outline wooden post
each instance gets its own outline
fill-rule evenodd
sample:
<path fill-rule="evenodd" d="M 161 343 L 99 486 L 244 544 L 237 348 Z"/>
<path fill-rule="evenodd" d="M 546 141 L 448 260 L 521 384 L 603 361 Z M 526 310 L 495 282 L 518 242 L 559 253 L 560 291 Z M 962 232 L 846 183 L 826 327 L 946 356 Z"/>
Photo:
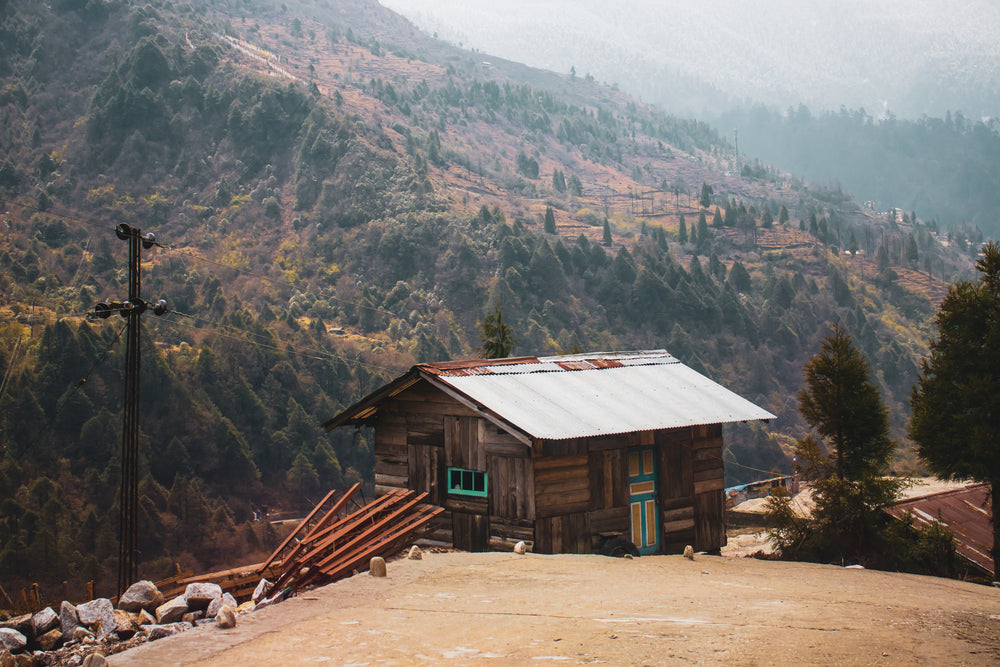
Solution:
<path fill-rule="evenodd" d="M 95 583 L 94 579 L 87 582 L 87 600 L 90 601 L 95 599 Z"/>
<path fill-rule="evenodd" d="M 32 583 L 32 600 L 33 604 L 32 611 L 37 611 L 41 609 L 40 598 L 39 585 L 36 583 Z"/>
<path fill-rule="evenodd" d="M 0 593 L 6 601 L 11 611 L 14 611 L 15 605 L 7 593 L 0 584 Z"/>

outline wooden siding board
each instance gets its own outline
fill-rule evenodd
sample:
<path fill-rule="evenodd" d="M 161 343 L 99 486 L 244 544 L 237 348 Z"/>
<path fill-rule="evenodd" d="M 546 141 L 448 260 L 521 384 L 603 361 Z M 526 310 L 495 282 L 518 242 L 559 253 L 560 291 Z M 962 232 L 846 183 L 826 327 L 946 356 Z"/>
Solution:
<path fill-rule="evenodd" d="M 375 484 L 383 486 L 393 486 L 401 488 L 407 488 L 408 480 L 408 476 L 402 476 L 383 474 L 376 472 L 374 478 Z"/>
<path fill-rule="evenodd" d="M 594 534 L 611 533 L 627 533 L 630 529 L 630 519 L 629 508 L 625 506 L 597 510 L 590 512 L 590 517 L 591 529 Z"/>
<path fill-rule="evenodd" d="M 694 485 L 694 492 L 696 497 L 703 494 L 714 491 L 723 491 L 724 487 L 724 479 L 713 479 L 699 482 Z"/>
<path fill-rule="evenodd" d="M 589 513 L 585 512 L 577 512 L 540 519 L 536 523 L 536 533 L 535 552 L 551 554 L 556 553 L 592 553 Z"/>
<path fill-rule="evenodd" d="M 484 424 L 483 441 L 487 455 L 507 456 L 521 458 L 531 458 L 531 449 L 515 437 L 503 431 L 491 424 Z"/>
<path fill-rule="evenodd" d="M 410 444 L 409 449 L 409 464 L 408 468 L 409 488 L 419 491 L 424 491 L 428 493 L 428 502 L 442 507 L 446 489 L 446 467 L 442 448 L 433 446 Z"/>
<path fill-rule="evenodd" d="M 657 446 L 660 456 L 660 474 L 661 486 L 660 495 L 663 502 L 676 498 L 690 497 L 694 492 L 694 481 L 692 475 L 692 452 L 689 432 L 685 429 L 680 432 L 676 431 L 660 431 L 656 433 Z"/>
<path fill-rule="evenodd" d="M 726 541 L 724 519 L 724 499 L 722 490 L 699 494 L 695 498 L 695 546 L 696 550 L 713 551 L 724 545 Z"/>
<path fill-rule="evenodd" d="M 583 454 L 541 458 L 536 458 L 534 462 L 534 468 L 537 474 L 542 471 L 564 468 L 586 466 L 588 461 L 588 455 L 584 452 Z"/>
<path fill-rule="evenodd" d="M 407 440 L 409 443 L 439 446 L 444 446 L 444 415 L 429 415 L 418 413 L 406 413 Z"/>
<path fill-rule="evenodd" d="M 392 461 L 388 461 L 380 457 L 376 457 L 374 471 L 377 476 L 379 474 L 398 477 L 408 477 L 408 462 L 404 460 L 403 462 L 399 463 Z"/>
<path fill-rule="evenodd" d="M 456 548 L 472 552 L 479 552 L 488 551 L 490 531 L 489 526 L 489 516 L 455 511 L 452 514 L 453 543 Z"/>
<path fill-rule="evenodd" d="M 478 514 L 487 514 L 489 511 L 488 506 L 488 502 L 486 498 L 480 498 L 450 494 L 445 497 L 443 506 L 447 509 L 455 511 L 459 511 Z"/>
<path fill-rule="evenodd" d="M 594 452 L 608 450 L 617 450 L 624 449 L 630 446 L 629 438 L 624 435 L 616 435 L 612 436 L 604 436 L 587 438 L 587 451 Z"/>
<path fill-rule="evenodd" d="M 534 487 L 530 459 L 494 456 L 487 456 L 487 475 L 489 490 L 489 511 L 491 515 L 512 519 L 530 519 L 534 517 Z"/>

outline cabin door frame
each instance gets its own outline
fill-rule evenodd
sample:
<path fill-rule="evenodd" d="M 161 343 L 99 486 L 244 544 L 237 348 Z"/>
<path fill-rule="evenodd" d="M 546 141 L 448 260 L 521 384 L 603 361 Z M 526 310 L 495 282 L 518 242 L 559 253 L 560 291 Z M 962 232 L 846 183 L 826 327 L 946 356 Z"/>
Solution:
<path fill-rule="evenodd" d="M 658 500 L 657 459 L 655 447 L 643 446 L 629 448 L 627 457 L 628 473 L 629 508 L 631 539 L 642 555 L 658 553 L 660 546 L 660 523 L 658 519 Z"/>

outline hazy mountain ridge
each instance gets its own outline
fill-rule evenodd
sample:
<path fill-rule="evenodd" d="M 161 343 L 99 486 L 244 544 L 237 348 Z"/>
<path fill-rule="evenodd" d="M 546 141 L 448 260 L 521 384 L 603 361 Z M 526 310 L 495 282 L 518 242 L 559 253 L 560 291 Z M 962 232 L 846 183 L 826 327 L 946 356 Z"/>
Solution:
<path fill-rule="evenodd" d="M 984 0 L 945 10 L 939 3 L 892 0 L 827 4 L 780 1 L 751 4 L 734 1 L 697 4 L 678 2 L 559 3 L 386 0 L 384 4 L 406 15 L 422 27 L 450 41 L 564 73 L 573 65 L 582 74 L 589 71 L 600 80 L 617 83 L 676 112 L 712 115 L 728 100 L 750 100 L 782 109 L 802 103 L 815 109 L 864 108 L 875 116 L 888 109 L 901 116 L 942 115 L 947 111 L 962 111 L 973 117 L 1000 115 L 1000 98 L 996 94 L 1000 71 L 1000 53 L 993 37 L 1000 23 L 1000 9 Z M 657 88 L 653 78 L 663 69 L 697 80 L 724 93 L 707 107 L 689 106 L 684 98 L 691 92 L 701 99 L 696 89 L 675 97 Z"/>

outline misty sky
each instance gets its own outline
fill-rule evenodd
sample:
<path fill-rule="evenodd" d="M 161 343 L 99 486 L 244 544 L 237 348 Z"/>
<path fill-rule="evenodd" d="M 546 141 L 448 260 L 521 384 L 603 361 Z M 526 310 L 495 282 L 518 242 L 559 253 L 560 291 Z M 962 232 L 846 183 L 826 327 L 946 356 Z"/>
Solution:
<path fill-rule="evenodd" d="M 405 15 L 422 29 L 443 39 L 487 53 L 564 73 L 573 65 L 581 76 L 587 73 L 678 112 L 711 113 L 732 102 L 750 100 L 783 109 L 803 102 L 814 110 L 863 107 L 876 117 L 888 109 L 899 116 L 943 115 L 946 110 L 961 110 L 973 117 L 1000 114 L 1000 3 L 984 0 L 951 3 L 922 0 L 843 0 L 820 2 L 793 0 L 683 2 L 668 0 L 381 0 L 382 4 Z"/>

